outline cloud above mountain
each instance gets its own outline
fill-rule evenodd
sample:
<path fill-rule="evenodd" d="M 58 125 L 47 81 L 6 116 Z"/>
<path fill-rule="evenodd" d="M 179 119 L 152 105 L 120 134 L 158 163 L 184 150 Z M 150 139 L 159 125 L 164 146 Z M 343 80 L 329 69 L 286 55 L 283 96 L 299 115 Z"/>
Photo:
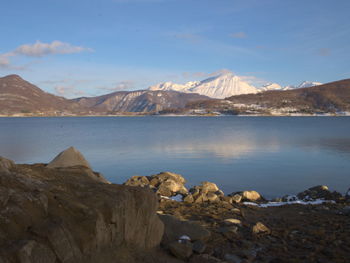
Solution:
<path fill-rule="evenodd" d="M 11 58 L 20 56 L 29 57 L 43 57 L 48 55 L 63 54 L 69 54 L 85 52 L 92 52 L 93 49 L 80 46 L 76 46 L 69 43 L 59 41 L 55 40 L 50 43 L 45 43 L 37 40 L 34 44 L 24 44 L 18 47 L 13 50 L 6 53 L 0 54 L 0 67 L 5 68 L 9 68 L 13 67 L 11 62 Z"/>

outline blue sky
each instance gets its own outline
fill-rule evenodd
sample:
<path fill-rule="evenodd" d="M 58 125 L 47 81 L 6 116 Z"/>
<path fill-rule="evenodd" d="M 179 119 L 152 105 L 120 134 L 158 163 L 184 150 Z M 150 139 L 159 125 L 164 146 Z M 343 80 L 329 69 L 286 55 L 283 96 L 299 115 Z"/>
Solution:
<path fill-rule="evenodd" d="M 170 81 L 182 83 L 191 80 L 200 80 L 221 69 L 228 69 L 250 81 L 257 86 L 265 82 L 276 82 L 282 85 L 297 84 L 305 80 L 318 81 L 323 83 L 350 77 L 350 0 L 344 0 L 184 0 L 30 0 L 2 0 L 0 23 L 1 40 L 0 51 L 0 76 L 16 73 L 49 92 L 70 97 L 97 95 L 125 89 L 142 89 L 162 81 Z"/>

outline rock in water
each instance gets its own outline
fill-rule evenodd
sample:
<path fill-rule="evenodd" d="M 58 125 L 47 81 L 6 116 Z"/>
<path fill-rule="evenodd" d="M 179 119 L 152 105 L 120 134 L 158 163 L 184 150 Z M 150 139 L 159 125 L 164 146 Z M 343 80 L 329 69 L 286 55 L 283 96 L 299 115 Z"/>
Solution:
<path fill-rule="evenodd" d="M 87 168 L 91 169 L 91 167 L 87 160 L 84 157 L 78 150 L 73 147 L 71 147 L 58 154 L 47 166 L 47 168 L 64 168 L 78 166 L 83 166 Z"/>

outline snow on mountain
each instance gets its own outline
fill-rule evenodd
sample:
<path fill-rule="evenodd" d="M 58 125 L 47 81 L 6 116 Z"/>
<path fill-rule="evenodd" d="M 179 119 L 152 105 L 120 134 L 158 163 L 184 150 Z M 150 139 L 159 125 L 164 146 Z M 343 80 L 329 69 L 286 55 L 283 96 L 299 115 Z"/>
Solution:
<path fill-rule="evenodd" d="M 276 83 L 268 83 L 264 85 L 258 90 L 262 91 L 277 90 L 283 90 L 284 88 L 278 84 Z"/>
<path fill-rule="evenodd" d="M 160 83 L 156 85 L 149 87 L 149 90 L 154 91 L 160 90 L 167 91 L 171 90 L 176 91 L 187 93 L 196 93 L 207 96 L 212 98 L 216 98 L 221 99 L 236 95 L 245 94 L 252 94 L 260 92 L 278 90 L 290 90 L 298 88 L 303 88 L 316 86 L 323 84 L 318 82 L 304 81 L 299 86 L 295 86 L 291 85 L 283 87 L 276 83 L 268 83 L 264 85 L 259 88 L 257 88 L 244 81 L 241 77 L 235 75 L 229 71 L 223 71 L 222 73 L 216 76 L 206 79 L 202 81 L 194 81 L 188 82 L 184 84 L 180 84 L 169 82 Z"/>
<path fill-rule="evenodd" d="M 179 91 L 187 93 L 196 93 L 210 97 L 215 98 L 221 99 L 232 96 L 237 95 L 244 94 L 257 93 L 258 89 L 244 81 L 238 76 L 235 75 L 231 72 L 226 72 L 217 76 L 206 79 L 202 81 L 189 82 L 183 85 L 169 82 L 161 83 L 150 87 L 149 90 L 172 90 Z"/>
<path fill-rule="evenodd" d="M 161 90 L 166 91 L 170 91 L 170 90 L 182 92 L 189 93 L 188 90 L 198 85 L 199 81 L 191 81 L 193 82 L 189 82 L 183 85 L 181 84 L 177 84 L 172 82 L 168 82 L 160 83 L 156 85 L 149 87 L 149 90 L 154 91 Z"/>
<path fill-rule="evenodd" d="M 322 85 L 322 83 L 318 82 L 305 81 L 301 83 L 297 88 L 306 88 L 315 86 Z"/>

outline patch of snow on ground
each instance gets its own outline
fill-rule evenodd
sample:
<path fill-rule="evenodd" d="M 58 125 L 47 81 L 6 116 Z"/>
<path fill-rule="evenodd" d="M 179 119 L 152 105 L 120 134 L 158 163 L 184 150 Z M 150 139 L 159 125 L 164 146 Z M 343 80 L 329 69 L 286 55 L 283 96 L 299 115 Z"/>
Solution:
<path fill-rule="evenodd" d="M 181 235 L 183 236 L 179 237 L 178 241 L 179 243 L 183 243 L 187 241 L 191 241 L 190 237 L 186 235 Z"/>
<path fill-rule="evenodd" d="M 283 202 L 270 202 L 262 204 L 259 204 L 251 202 L 243 202 L 244 205 L 248 205 L 257 206 L 263 208 L 272 207 L 276 207 L 280 206 L 297 204 L 306 205 L 319 205 L 325 203 L 334 203 L 336 202 L 332 200 L 328 200 L 316 199 L 318 200 L 308 201 L 304 201 L 300 200 Z"/>

